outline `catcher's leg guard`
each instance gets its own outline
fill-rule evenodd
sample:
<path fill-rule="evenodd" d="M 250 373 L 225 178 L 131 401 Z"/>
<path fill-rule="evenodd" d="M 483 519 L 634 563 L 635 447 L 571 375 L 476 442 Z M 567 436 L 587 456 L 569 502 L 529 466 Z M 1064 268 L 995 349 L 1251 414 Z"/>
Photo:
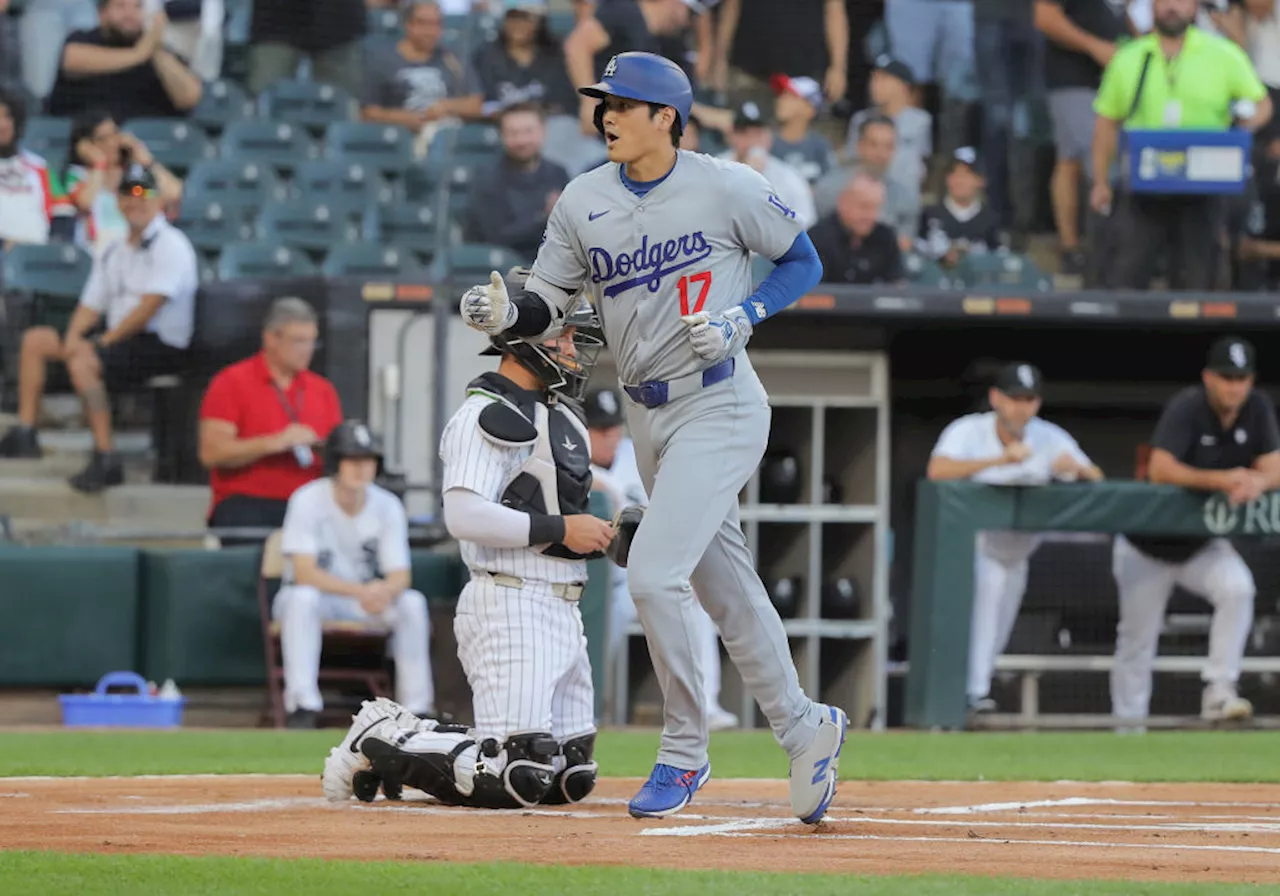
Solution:
<path fill-rule="evenodd" d="M 598 765 L 593 759 L 595 732 L 568 740 L 560 747 L 565 767 L 555 778 L 551 788 L 541 802 L 546 805 L 560 805 L 579 802 L 586 798 L 593 790 L 597 779 Z"/>
<path fill-rule="evenodd" d="M 455 802 L 471 792 L 478 747 L 470 734 L 458 726 L 439 726 L 431 730 L 405 731 L 388 722 L 371 732 L 360 741 L 360 749 L 370 762 L 372 775 L 381 781 L 384 792 L 390 800 L 398 797 L 403 786 L 409 786 L 446 801 Z M 369 800 L 377 792 L 374 785 Z M 358 789 L 356 796 L 365 798 Z"/>
<path fill-rule="evenodd" d="M 551 789 L 554 775 L 553 759 L 559 748 L 554 738 L 547 732 L 534 732 L 511 736 L 504 745 L 506 760 L 501 776 L 504 787 L 508 794 L 522 806 L 529 807 L 538 804 Z"/>

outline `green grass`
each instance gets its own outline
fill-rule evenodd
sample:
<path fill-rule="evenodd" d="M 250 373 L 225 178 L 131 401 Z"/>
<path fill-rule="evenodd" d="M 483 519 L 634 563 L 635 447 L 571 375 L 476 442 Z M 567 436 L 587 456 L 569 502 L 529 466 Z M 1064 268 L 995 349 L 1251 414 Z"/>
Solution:
<path fill-rule="evenodd" d="M 1280 782 L 1280 732 L 1170 732 L 1127 737 L 1106 733 L 913 733 L 851 734 L 842 757 L 841 770 L 844 779 L 899 780 L 1017 780 Z M 342 731 L 288 732 L 250 730 L 178 731 L 152 733 L 52 732 L 0 732 L 0 776 L 231 773 L 319 773 L 326 752 L 342 737 Z M 711 760 L 716 777 L 785 777 L 785 758 L 766 731 L 719 733 L 712 738 Z M 656 730 L 606 730 L 600 734 L 596 753 L 604 776 L 646 776 L 653 764 L 657 744 Z"/>
<path fill-rule="evenodd" d="M 223 896 L 293 893 L 321 896 L 348 894 L 429 893 L 433 896 L 491 896 L 553 894 L 695 894 L 699 896 L 788 896 L 799 893 L 809 896 L 1115 896 L 1255 896 L 1274 888 L 1211 884 L 1144 884 L 1122 881 L 1063 882 L 1004 878 L 945 876 L 876 877 L 817 875 L 770 873 L 674 871 L 615 867 L 578 867 L 501 864 L 377 863 L 243 858 L 67 854 L 31 852 L 0 852 L 0 880 L 21 881 L 21 892 L 51 896 L 131 896 L 142 893 L 162 893 L 166 896 L 216 893 Z"/>

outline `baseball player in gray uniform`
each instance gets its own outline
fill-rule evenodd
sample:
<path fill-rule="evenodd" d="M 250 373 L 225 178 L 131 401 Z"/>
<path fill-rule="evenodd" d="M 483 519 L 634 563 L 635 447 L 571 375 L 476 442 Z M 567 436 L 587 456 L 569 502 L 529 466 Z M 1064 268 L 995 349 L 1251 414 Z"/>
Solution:
<path fill-rule="evenodd" d="M 497 371 L 476 378 L 442 436 L 444 519 L 472 576 L 460 595 L 455 622 L 460 657 L 474 695 L 474 730 L 419 718 L 389 700 L 366 701 L 342 743 L 331 751 L 322 780 L 326 796 L 372 800 L 379 787 L 391 798 L 406 784 L 450 803 L 491 808 L 520 808 L 538 804 L 578 802 L 592 791 L 596 779 L 594 697 L 586 639 L 578 606 L 587 578 L 586 559 L 600 554 L 613 540 L 613 525 L 586 512 L 591 485 L 587 432 L 574 399 L 580 399 L 601 342 L 577 327 L 595 322 L 590 307 L 568 318 L 561 334 L 540 344 L 497 335 L 489 353 L 503 356 Z"/>
<path fill-rule="evenodd" d="M 660 817 L 680 811 L 709 777 L 708 730 L 700 653 L 692 637 L 695 594 L 716 624 L 729 654 L 789 758 L 792 811 L 807 824 L 821 820 L 835 795 L 838 758 L 848 722 L 844 711 L 812 701 L 801 689 L 783 626 L 755 570 L 740 524 L 737 497 L 764 456 L 771 416 L 768 398 L 744 350 L 756 324 L 787 307 L 821 279 L 821 264 L 795 213 L 778 198 L 763 177 L 745 165 L 676 149 L 693 100 L 689 80 L 675 63 L 653 54 L 630 52 L 612 57 L 600 82 L 580 90 L 599 101 L 594 120 L 605 138 L 611 162 L 573 179 L 554 206 L 531 276 L 521 289 L 510 292 L 498 272 L 462 296 L 461 315 L 475 329 L 535 339 L 559 326 L 581 289 L 595 306 L 619 370 L 636 457 L 651 500 L 630 546 L 629 584 L 664 697 L 664 727 L 655 770 L 628 806 L 635 817 Z M 752 251 L 774 259 L 778 266 L 753 293 L 750 268 Z"/>

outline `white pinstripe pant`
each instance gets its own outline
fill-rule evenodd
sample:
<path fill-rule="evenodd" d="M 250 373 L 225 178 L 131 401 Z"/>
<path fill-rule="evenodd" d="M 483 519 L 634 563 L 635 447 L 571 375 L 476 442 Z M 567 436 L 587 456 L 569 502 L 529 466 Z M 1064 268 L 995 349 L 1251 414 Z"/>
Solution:
<path fill-rule="evenodd" d="M 459 656 L 473 693 L 476 741 L 492 737 L 502 744 L 511 735 L 526 732 L 550 732 L 559 743 L 595 731 L 594 693 L 586 638 L 578 604 L 553 595 L 546 584 L 527 582 L 523 589 L 501 586 L 487 578 L 473 578 L 461 592 L 454 622 Z"/>

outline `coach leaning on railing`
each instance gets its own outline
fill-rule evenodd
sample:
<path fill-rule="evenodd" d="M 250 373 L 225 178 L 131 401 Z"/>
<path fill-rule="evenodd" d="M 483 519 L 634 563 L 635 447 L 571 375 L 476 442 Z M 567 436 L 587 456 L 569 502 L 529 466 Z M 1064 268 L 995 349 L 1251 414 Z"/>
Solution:
<path fill-rule="evenodd" d="M 1155 30 L 1122 46 L 1105 69 L 1094 105 L 1097 115 L 1092 146 L 1092 164 L 1096 175 L 1090 203 L 1101 214 L 1111 214 L 1112 188 L 1106 177 L 1119 145 L 1123 187 L 1109 231 L 1114 257 L 1103 273 L 1103 283 L 1112 288 L 1147 288 L 1155 260 L 1166 253 L 1170 259 L 1170 285 L 1176 289 L 1205 290 L 1211 288 L 1218 231 L 1222 225 L 1220 194 L 1241 193 L 1248 174 L 1249 133 L 1261 128 L 1272 116 L 1271 101 L 1245 53 L 1235 44 L 1192 27 L 1198 8 L 1197 0 L 1154 0 Z M 1233 120 L 1243 131 L 1232 132 Z"/>

